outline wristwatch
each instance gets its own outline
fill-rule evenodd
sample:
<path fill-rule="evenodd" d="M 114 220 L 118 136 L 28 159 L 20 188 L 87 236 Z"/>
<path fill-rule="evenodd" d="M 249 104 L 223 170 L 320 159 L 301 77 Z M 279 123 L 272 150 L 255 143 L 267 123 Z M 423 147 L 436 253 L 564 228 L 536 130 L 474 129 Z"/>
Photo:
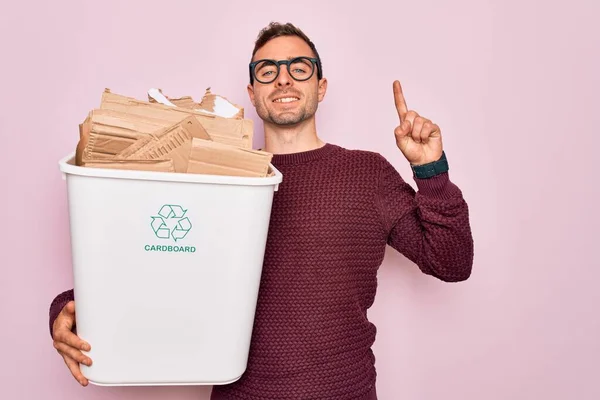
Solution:
<path fill-rule="evenodd" d="M 437 161 L 421 165 L 411 165 L 415 177 L 422 179 L 430 178 L 448 171 L 449 167 L 445 153 L 443 151 L 441 158 Z"/>

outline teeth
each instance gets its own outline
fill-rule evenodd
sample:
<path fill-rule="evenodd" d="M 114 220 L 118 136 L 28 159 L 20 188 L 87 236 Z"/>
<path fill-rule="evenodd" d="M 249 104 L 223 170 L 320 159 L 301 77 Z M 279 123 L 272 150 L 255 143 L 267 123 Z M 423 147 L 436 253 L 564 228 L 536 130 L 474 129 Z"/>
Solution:
<path fill-rule="evenodd" d="M 300 99 L 293 97 L 289 97 L 291 98 L 286 98 L 276 99 L 275 102 L 279 102 L 284 103 L 291 102 L 299 100 Z"/>

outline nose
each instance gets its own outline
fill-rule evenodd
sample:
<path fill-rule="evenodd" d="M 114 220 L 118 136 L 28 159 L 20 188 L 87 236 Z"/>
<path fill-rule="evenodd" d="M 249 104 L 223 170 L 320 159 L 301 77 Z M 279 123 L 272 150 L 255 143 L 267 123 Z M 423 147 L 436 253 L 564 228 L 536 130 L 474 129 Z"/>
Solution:
<path fill-rule="evenodd" d="M 275 82 L 276 86 L 280 88 L 283 87 L 288 87 L 292 85 L 293 83 L 293 79 L 289 74 L 285 65 L 281 65 L 279 74 Z"/>

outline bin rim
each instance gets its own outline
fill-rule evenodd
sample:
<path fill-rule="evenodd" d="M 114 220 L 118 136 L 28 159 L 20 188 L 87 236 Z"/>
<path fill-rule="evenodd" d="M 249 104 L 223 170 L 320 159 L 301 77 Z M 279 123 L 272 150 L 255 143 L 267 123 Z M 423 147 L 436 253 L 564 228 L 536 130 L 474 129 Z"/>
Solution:
<path fill-rule="evenodd" d="M 59 160 L 59 167 L 65 179 L 67 175 L 72 175 L 92 177 L 123 179 L 153 181 L 216 184 L 254 186 L 275 186 L 276 191 L 278 188 L 278 184 L 282 182 L 283 175 L 271 163 L 270 166 L 276 175 L 269 177 L 249 177 L 227 176 L 203 174 L 184 173 L 149 171 L 125 170 L 90 167 L 84 167 L 75 165 L 75 152 L 72 152 Z"/>

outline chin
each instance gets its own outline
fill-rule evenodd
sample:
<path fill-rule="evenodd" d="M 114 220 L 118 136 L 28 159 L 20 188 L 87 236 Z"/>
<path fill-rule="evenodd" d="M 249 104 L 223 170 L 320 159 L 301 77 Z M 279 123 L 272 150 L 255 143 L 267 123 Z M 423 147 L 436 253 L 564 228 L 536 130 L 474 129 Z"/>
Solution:
<path fill-rule="evenodd" d="M 268 110 L 265 114 L 263 119 L 268 121 L 276 125 L 288 126 L 297 124 L 301 122 L 307 118 L 306 110 L 299 109 L 301 110 L 278 111 L 272 110 Z"/>
<path fill-rule="evenodd" d="M 293 126 L 297 125 L 301 122 L 303 121 L 299 120 L 272 120 L 273 124 L 279 126 Z"/>
<path fill-rule="evenodd" d="M 286 116 L 282 117 L 277 117 L 271 118 L 272 122 L 278 125 L 295 125 L 303 121 L 304 119 L 303 117 L 295 116 Z"/>
<path fill-rule="evenodd" d="M 277 125 L 286 126 L 291 126 L 296 125 L 310 118 L 310 116 L 305 113 L 294 114 L 288 113 L 284 113 L 276 116 L 270 116 L 270 121 Z"/>

